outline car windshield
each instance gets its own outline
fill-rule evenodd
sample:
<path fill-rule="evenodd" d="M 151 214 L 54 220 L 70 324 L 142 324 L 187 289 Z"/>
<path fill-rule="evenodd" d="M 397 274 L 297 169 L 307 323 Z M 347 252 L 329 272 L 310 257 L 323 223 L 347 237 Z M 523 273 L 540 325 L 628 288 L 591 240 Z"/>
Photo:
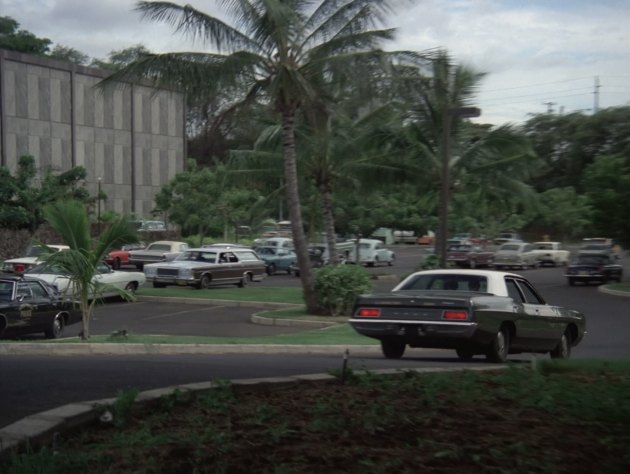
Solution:
<path fill-rule="evenodd" d="M 167 244 L 152 244 L 148 246 L 146 250 L 153 251 L 169 251 L 171 250 L 171 246 Z"/>
<path fill-rule="evenodd" d="M 13 283 L 4 281 L 6 282 L 0 282 L 0 300 L 9 301 L 11 300 L 12 296 L 13 287 Z"/>
<path fill-rule="evenodd" d="M 518 251 L 520 247 L 519 245 L 511 244 L 503 244 L 499 249 L 499 250 Z"/>
<path fill-rule="evenodd" d="M 487 278 L 483 276 L 473 275 L 434 274 L 429 275 L 420 275 L 407 281 L 403 287 L 398 290 L 447 290 L 487 292 Z"/>
<path fill-rule="evenodd" d="M 462 252 L 467 252 L 471 250 L 472 248 L 472 246 L 468 245 L 453 245 L 448 248 L 449 251 Z"/>

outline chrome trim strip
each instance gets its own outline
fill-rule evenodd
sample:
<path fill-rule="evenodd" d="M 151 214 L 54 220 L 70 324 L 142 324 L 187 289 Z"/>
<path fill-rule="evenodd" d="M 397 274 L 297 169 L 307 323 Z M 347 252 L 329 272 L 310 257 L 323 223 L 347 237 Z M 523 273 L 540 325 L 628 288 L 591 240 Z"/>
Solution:
<path fill-rule="evenodd" d="M 420 321 L 412 320 L 395 320 L 373 319 L 360 319 L 352 318 L 347 321 L 350 323 L 356 322 L 357 323 L 376 323 L 399 324 L 422 325 L 448 325 L 457 326 L 476 327 L 478 323 L 474 322 L 468 322 L 446 321 L 441 320 L 439 321 L 428 321 L 424 320 Z"/>

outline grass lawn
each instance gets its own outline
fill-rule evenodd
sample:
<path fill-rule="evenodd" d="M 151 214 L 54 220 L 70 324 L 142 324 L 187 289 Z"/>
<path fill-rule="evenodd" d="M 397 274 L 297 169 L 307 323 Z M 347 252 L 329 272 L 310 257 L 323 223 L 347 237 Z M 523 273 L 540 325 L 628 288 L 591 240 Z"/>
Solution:
<path fill-rule="evenodd" d="M 542 361 L 537 364 L 490 371 L 462 371 L 426 374 L 409 371 L 395 376 L 347 373 L 345 377 L 318 383 L 299 383 L 263 390 L 217 381 L 215 389 L 195 394 L 179 391 L 149 403 L 135 404 L 136 391 L 121 392 L 113 405 L 101 408 L 111 414 L 110 420 L 84 429 L 74 435 L 65 435 L 54 453 L 49 448 L 25 454 L 14 454 L 0 469 L 8 473 L 242 473 L 561 473 L 630 473 L 630 361 L 592 361 Z"/>

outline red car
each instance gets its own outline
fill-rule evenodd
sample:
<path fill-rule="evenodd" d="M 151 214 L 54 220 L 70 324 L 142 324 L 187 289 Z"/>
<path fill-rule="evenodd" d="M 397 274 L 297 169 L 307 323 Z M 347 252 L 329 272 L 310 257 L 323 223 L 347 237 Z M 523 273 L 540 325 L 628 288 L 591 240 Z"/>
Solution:
<path fill-rule="evenodd" d="M 147 246 L 144 242 L 140 242 L 140 243 L 125 245 L 120 249 L 110 251 L 108 255 L 104 259 L 106 263 L 116 270 L 120 269 L 122 265 L 129 265 L 129 252 L 132 250 L 138 250 L 143 249 Z"/>

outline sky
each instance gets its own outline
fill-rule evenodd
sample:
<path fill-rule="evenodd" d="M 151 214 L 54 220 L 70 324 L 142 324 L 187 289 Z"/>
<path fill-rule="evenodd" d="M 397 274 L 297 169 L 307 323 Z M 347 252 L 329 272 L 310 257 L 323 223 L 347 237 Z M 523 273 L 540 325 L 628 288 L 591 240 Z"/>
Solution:
<path fill-rule="evenodd" d="M 485 74 L 472 101 L 483 113 L 475 122 L 498 125 L 523 123 L 534 114 L 583 112 L 589 114 L 598 109 L 630 104 L 630 0 L 455 0 L 409 0 L 405 8 L 401 8 L 389 18 L 388 26 L 397 28 L 396 40 L 386 49 L 403 49 L 419 51 L 441 48 L 448 51 L 453 60 Z M 20 23 L 20 28 L 58 44 L 74 48 L 94 58 L 106 59 L 109 52 L 140 44 L 155 52 L 202 50 L 202 46 L 174 33 L 168 25 L 144 21 L 134 9 L 135 0 L 0 0 L 0 16 L 10 16 Z M 184 1 L 209 14 L 218 15 L 217 0 L 190 0 Z"/>

